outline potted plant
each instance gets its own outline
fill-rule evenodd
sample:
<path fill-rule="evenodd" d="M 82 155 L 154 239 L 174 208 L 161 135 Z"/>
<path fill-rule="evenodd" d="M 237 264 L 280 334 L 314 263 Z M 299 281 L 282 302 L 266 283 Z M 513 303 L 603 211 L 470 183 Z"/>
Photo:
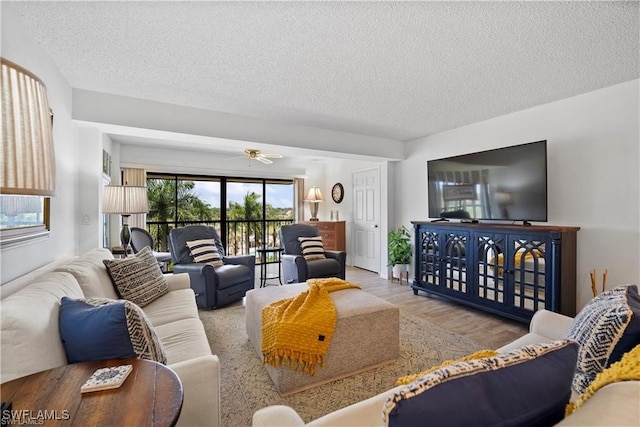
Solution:
<path fill-rule="evenodd" d="M 392 274 L 394 278 L 401 278 L 403 272 L 408 271 L 408 269 L 411 259 L 412 252 L 410 243 L 411 237 L 409 230 L 404 226 L 388 231 L 388 256 L 389 266 L 392 266 Z"/>

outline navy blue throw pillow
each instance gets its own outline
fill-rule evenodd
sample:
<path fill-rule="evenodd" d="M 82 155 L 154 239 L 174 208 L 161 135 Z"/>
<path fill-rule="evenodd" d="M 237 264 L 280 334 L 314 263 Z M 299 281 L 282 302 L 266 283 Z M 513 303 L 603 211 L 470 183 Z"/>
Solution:
<path fill-rule="evenodd" d="M 141 358 L 166 363 L 166 356 L 160 342 L 143 311 L 137 306 L 129 301 L 123 300 L 112 300 L 100 298 L 76 299 L 62 297 L 59 315 L 59 324 L 60 336 L 64 346 L 69 363 L 97 360 L 124 358 Z"/>
<path fill-rule="evenodd" d="M 125 308 L 123 304 L 113 304 L 97 307 L 92 306 L 81 300 L 76 300 L 66 297 L 62 297 L 59 317 L 60 321 L 60 333 L 67 355 L 69 363 L 81 362 L 91 360 L 101 360 L 119 358 L 133 358 L 137 357 L 129 338 L 125 315 Z"/>
<path fill-rule="evenodd" d="M 565 407 L 570 398 L 572 380 L 577 358 L 578 345 L 570 339 L 547 344 L 531 345 L 492 357 L 462 362 L 441 368 L 420 378 L 389 397 L 385 404 L 383 415 L 385 422 L 391 427 L 424 425 L 461 427 L 474 426 L 544 426 L 553 425 L 564 419 Z"/>

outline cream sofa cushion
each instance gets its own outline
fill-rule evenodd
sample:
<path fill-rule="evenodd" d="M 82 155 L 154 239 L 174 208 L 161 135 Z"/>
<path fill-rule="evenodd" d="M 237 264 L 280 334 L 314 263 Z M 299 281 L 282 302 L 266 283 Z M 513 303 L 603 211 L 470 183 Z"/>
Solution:
<path fill-rule="evenodd" d="M 628 426 L 636 427 L 640 425 L 640 412 L 638 409 L 638 401 L 640 398 L 640 381 L 624 381 L 610 384 L 599 390 L 591 397 L 575 412 L 556 425 L 564 427 L 568 426 L 577 427 L 589 426 L 594 427 Z"/>
<path fill-rule="evenodd" d="M 155 327 L 155 330 L 162 344 L 166 354 L 169 365 L 185 361 L 202 356 L 208 356 L 212 354 L 202 323 L 199 319 L 184 319 Z"/>
<path fill-rule="evenodd" d="M 89 298 L 93 297 L 114 299 L 118 299 L 117 295 L 105 266 L 102 260 L 114 258 L 109 250 L 105 249 L 93 249 L 63 266 L 58 267 L 55 271 L 61 271 L 70 273 L 75 277 L 81 288 L 85 297 Z"/>
<path fill-rule="evenodd" d="M 195 298 L 194 292 L 190 289 L 182 289 L 168 292 L 160 298 L 145 306 L 143 310 L 153 325 L 155 327 L 180 320 L 190 318 L 199 320 L 198 310 L 196 305 L 194 304 Z"/>
<path fill-rule="evenodd" d="M 0 287 L 0 298 L 3 299 L 18 291 L 34 281 L 38 278 L 55 270 L 59 267 L 77 258 L 74 256 L 63 256 L 47 264 L 17 278 L 5 283 L 2 283 Z"/>
<path fill-rule="evenodd" d="M 222 426 L 220 412 L 220 362 L 217 356 L 213 355 L 195 357 L 186 361 L 170 364 L 169 367 L 174 370 L 182 381 L 184 394 L 183 407 L 176 427 L 208 426 L 213 427 Z"/>
<path fill-rule="evenodd" d="M 53 272 L 39 278 L 28 286 L 2 300 L 1 305 L 2 320 L 1 325 L 1 375 L 0 379 L 2 383 L 28 375 L 68 364 L 64 347 L 60 339 L 58 318 L 61 297 L 66 296 L 77 298 L 82 298 L 83 294 L 78 282 L 71 274 L 62 272 Z"/>

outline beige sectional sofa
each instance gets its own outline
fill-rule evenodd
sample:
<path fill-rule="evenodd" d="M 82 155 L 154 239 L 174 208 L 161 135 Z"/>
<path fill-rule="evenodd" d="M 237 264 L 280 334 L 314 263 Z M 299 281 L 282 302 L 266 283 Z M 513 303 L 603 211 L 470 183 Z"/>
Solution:
<path fill-rule="evenodd" d="M 640 426 L 640 410 L 637 405 L 640 400 L 640 381 L 626 381 L 607 385 L 598 391 L 575 412 L 557 425 L 564 426 Z M 337 426 L 364 427 L 381 425 L 383 408 L 388 397 L 406 386 L 398 386 L 375 396 L 338 410 L 305 424 L 304 420 L 291 407 L 280 405 L 271 406 L 258 410 L 253 417 L 253 427 L 302 426 L 316 427 L 325 426 L 339 427 Z M 535 314 L 530 324 L 529 333 L 517 340 L 499 349 L 498 352 L 506 352 L 530 344 L 546 343 L 564 338 L 572 322 L 572 318 L 546 310 L 541 310 Z"/>
<path fill-rule="evenodd" d="M 56 261 L 11 282 L 1 285 L 1 358 L 0 379 L 2 383 L 37 372 L 65 365 L 67 361 L 64 347 L 59 335 L 58 316 L 60 301 L 63 296 L 75 298 L 96 297 L 118 299 L 102 260 L 114 258 L 107 249 L 95 249 L 79 257 L 69 257 Z M 169 367 L 174 370 L 182 382 L 184 393 L 184 401 L 178 425 L 187 426 L 220 426 L 220 365 L 218 357 L 212 354 L 202 323 L 199 318 L 194 294 L 189 285 L 189 276 L 185 274 L 165 275 L 169 288 L 169 292 L 142 308 L 153 326 L 166 353 Z"/>

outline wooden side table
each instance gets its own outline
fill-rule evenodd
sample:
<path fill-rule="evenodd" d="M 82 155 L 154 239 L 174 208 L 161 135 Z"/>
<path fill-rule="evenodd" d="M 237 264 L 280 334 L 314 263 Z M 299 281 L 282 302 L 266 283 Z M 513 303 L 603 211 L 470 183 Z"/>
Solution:
<path fill-rule="evenodd" d="M 119 360 L 96 361 L 73 364 L 37 373 L 2 384 L 0 390 L 3 402 L 10 401 L 12 405 L 12 415 L 18 418 L 13 420 L 13 424 L 21 424 L 91 426 L 107 425 L 156 426 L 174 426 L 180 414 L 183 400 L 183 388 L 180 380 L 173 370 L 159 363 L 140 359 L 117 359 Z M 80 390 L 83 383 L 99 368 L 122 365 L 133 364 L 133 370 L 120 388 L 82 394 Z M 3 420 L 6 414 L 2 414 Z"/>

